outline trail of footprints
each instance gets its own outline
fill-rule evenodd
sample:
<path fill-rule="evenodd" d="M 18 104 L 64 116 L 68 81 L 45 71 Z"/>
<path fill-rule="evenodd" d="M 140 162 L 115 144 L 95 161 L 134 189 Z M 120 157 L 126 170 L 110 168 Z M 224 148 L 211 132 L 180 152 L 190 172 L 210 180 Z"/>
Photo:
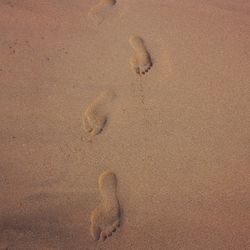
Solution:
<path fill-rule="evenodd" d="M 101 240 L 103 241 L 114 233 L 120 225 L 120 206 L 116 191 L 117 187 L 117 179 L 115 174 L 110 171 L 104 171 L 99 177 L 98 183 L 99 185 L 99 191 L 101 196 L 101 200 L 99 204 L 91 213 L 90 219 L 91 221 L 90 231 L 91 235 L 94 240 Z M 109 112 L 109 108 L 116 95 L 113 90 L 106 90 L 99 94 L 86 108 L 83 115 L 83 120 L 84 130 L 89 134 L 93 136 L 100 134 L 103 130 L 108 120 Z M 143 40 L 141 37 L 135 35 L 131 35 L 128 40 L 133 50 L 133 54 L 130 59 L 129 63 L 133 71 L 140 76 L 144 75 L 149 71 L 152 66 L 152 60 Z M 116 0 L 101 0 L 91 8 L 88 14 L 93 23 L 97 25 L 101 24 L 116 3 Z"/>
<path fill-rule="evenodd" d="M 83 119 L 84 128 L 86 132 L 95 135 L 100 134 L 103 129 L 107 121 L 108 117 L 108 108 L 112 101 L 116 95 L 113 90 L 108 90 L 101 93 L 92 103 L 88 105 L 84 112 Z M 132 68 L 135 72 L 141 76 L 148 72 L 152 66 L 152 63 L 150 55 L 145 46 L 144 41 L 139 37 L 134 35 L 130 35 L 129 42 L 134 51 L 134 55 L 130 59 L 130 64 Z"/>

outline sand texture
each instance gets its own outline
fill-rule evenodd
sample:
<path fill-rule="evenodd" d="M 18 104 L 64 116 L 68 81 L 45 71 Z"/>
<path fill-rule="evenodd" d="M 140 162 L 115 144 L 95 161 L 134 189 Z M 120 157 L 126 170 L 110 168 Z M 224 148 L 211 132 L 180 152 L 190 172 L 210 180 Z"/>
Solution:
<path fill-rule="evenodd" d="M 71 0 L 0 0 L 0 191 L 0 250 L 152 250 L 241 250 L 250 249 L 250 29 L 250 2 L 245 0 Z"/>

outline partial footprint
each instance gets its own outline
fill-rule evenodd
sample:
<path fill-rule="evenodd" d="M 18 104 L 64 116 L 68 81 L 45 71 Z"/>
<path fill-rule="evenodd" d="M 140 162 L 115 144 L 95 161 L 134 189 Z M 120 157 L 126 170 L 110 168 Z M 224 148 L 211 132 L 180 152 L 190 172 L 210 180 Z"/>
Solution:
<path fill-rule="evenodd" d="M 143 41 L 140 37 L 133 35 L 131 35 L 129 39 L 129 42 L 135 53 L 131 58 L 130 60 L 130 64 L 133 69 L 136 73 L 140 75 L 144 75 L 152 66 L 152 63 L 150 55 L 147 50 Z"/>
<path fill-rule="evenodd" d="M 108 115 L 108 110 L 110 102 L 114 99 L 115 95 L 116 96 L 114 91 L 112 90 L 108 90 L 103 92 L 86 108 L 86 109 L 84 113 L 83 118 L 84 127 L 85 131 L 92 134 L 92 135 L 96 135 L 100 133 L 103 129 L 106 123 Z"/>
<path fill-rule="evenodd" d="M 100 175 L 99 180 L 99 189 L 102 199 L 98 207 L 93 210 L 91 214 L 91 234 L 94 240 L 100 240 L 98 239 L 104 240 L 108 237 L 112 235 L 120 225 L 120 208 L 118 199 L 116 193 L 117 186 L 117 182 L 116 175 L 110 171 L 106 171 Z"/>
<path fill-rule="evenodd" d="M 95 25 L 97 25 L 101 23 L 104 19 L 107 14 L 116 3 L 116 0 L 99 0 L 99 3 L 92 7 L 89 12 L 88 15 L 89 17 Z"/>

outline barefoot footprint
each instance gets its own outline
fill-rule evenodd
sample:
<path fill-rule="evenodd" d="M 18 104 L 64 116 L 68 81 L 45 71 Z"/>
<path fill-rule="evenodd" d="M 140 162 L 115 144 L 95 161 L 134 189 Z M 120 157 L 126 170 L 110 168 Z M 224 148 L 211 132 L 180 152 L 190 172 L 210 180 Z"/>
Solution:
<path fill-rule="evenodd" d="M 110 102 L 114 99 L 115 95 L 116 96 L 114 91 L 112 90 L 106 90 L 99 95 L 86 109 L 83 116 L 83 122 L 85 131 L 93 135 L 96 135 L 100 133 L 103 129 L 106 123 L 108 115 L 108 110 Z"/>
<path fill-rule="evenodd" d="M 107 14 L 110 10 L 116 3 L 116 0 L 100 0 L 99 3 L 92 7 L 89 12 L 88 15 L 93 22 L 93 23 L 97 25 L 101 23 L 104 19 Z"/>
<path fill-rule="evenodd" d="M 108 237 L 112 235 L 120 225 L 120 208 L 118 199 L 116 194 L 117 182 L 116 175 L 110 171 L 106 171 L 100 175 L 99 180 L 99 189 L 102 199 L 101 203 L 92 211 L 91 216 L 91 234 L 94 240 L 98 240 L 100 239 L 103 241 Z"/>
<path fill-rule="evenodd" d="M 135 53 L 131 58 L 130 60 L 130 64 L 133 69 L 137 74 L 142 75 L 143 73 L 143 75 L 152 67 L 152 63 L 150 55 L 147 50 L 142 39 L 140 37 L 133 35 L 131 35 L 129 39 L 129 42 Z"/>

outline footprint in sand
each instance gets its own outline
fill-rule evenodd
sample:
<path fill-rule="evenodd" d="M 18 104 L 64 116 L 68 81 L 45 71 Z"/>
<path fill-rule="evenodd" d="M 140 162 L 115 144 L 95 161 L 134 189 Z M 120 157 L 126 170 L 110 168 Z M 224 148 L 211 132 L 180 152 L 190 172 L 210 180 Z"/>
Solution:
<path fill-rule="evenodd" d="M 136 73 L 140 75 L 144 75 L 152 66 L 152 63 L 150 55 L 146 48 L 144 43 L 142 39 L 140 37 L 133 35 L 131 35 L 129 39 L 129 42 L 135 53 L 131 58 L 130 61 L 129 60 L 131 66 Z"/>
<path fill-rule="evenodd" d="M 116 96 L 114 91 L 112 90 L 108 90 L 101 93 L 86 109 L 83 116 L 83 122 L 85 131 L 93 135 L 97 135 L 98 134 L 102 131 L 106 123 L 108 115 L 108 110 L 110 102 L 114 99 L 115 95 Z"/>
<path fill-rule="evenodd" d="M 107 14 L 112 8 L 116 3 L 116 0 L 99 0 L 99 3 L 98 3 L 91 8 L 88 14 L 89 17 L 95 25 L 97 25 L 101 23 L 104 19 Z"/>
<path fill-rule="evenodd" d="M 120 208 L 118 199 L 116 193 L 117 186 L 117 182 L 116 175 L 110 171 L 106 171 L 100 175 L 99 180 L 99 190 L 101 194 L 102 199 L 99 205 L 92 211 L 91 216 L 91 234 L 94 240 L 100 240 L 98 239 L 104 240 L 108 237 L 112 235 L 120 225 Z"/>

